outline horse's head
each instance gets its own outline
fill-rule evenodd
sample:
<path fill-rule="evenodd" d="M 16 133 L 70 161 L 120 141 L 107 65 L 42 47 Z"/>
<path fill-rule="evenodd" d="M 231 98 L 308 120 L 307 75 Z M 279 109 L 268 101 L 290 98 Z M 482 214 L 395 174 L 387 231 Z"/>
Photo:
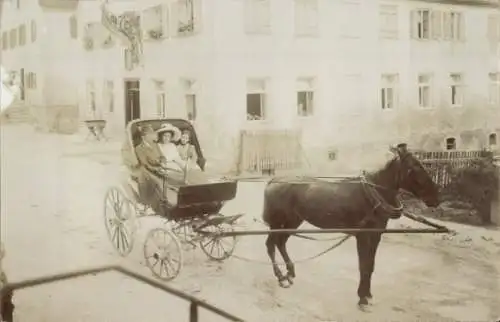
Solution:
<path fill-rule="evenodd" d="M 422 164 L 412 153 L 407 150 L 407 144 L 400 144 L 396 147 L 390 147 L 391 151 L 396 155 L 396 159 L 399 160 L 400 165 L 399 174 L 399 188 L 408 191 L 424 202 L 428 207 L 436 207 L 440 204 L 439 197 L 439 189 L 437 184 L 433 180 Z"/>

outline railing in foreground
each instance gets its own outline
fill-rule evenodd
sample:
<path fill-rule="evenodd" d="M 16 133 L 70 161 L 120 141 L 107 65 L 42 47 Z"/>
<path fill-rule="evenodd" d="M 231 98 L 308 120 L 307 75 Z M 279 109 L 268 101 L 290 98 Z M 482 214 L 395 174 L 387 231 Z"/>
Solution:
<path fill-rule="evenodd" d="M 51 283 L 64 280 L 72 279 L 84 276 L 113 271 L 118 272 L 155 288 L 163 291 L 190 302 L 189 322 L 195 322 L 199 321 L 198 308 L 201 307 L 218 315 L 225 318 L 230 321 L 242 322 L 244 320 L 237 317 L 212 305 L 202 301 L 192 296 L 148 278 L 118 266 L 103 266 L 105 267 L 100 267 L 58 274 L 34 279 L 26 280 L 21 282 L 9 283 L 0 290 L 0 297 L 3 297 L 5 293 L 12 290 L 13 291 Z"/>

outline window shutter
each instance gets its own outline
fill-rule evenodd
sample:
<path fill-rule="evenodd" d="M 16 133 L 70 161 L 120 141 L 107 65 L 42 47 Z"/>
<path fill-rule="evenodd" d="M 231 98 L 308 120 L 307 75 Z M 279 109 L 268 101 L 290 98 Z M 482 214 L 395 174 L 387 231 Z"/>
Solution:
<path fill-rule="evenodd" d="M 443 38 L 446 40 L 450 40 L 451 38 L 451 30 L 452 26 L 451 15 L 449 12 L 444 12 L 443 15 Z"/>
<path fill-rule="evenodd" d="M 459 14 L 458 21 L 457 20 L 459 31 L 459 40 L 461 41 L 465 41 L 466 39 L 466 22 L 465 15 L 463 12 Z"/>
<path fill-rule="evenodd" d="M 410 34 L 411 38 L 416 39 L 418 38 L 418 26 L 419 18 L 418 11 L 416 10 L 412 10 L 410 13 Z"/>
<path fill-rule="evenodd" d="M 164 31 L 164 35 L 166 38 L 170 37 L 171 32 L 172 28 L 171 25 L 170 12 L 168 4 L 163 4 L 162 7 L 162 22 L 163 26 L 162 26 Z"/>
<path fill-rule="evenodd" d="M 255 12 L 254 14 L 255 8 L 254 10 L 253 0 L 244 0 L 243 12 L 244 18 L 244 27 L 246 32 L 250 32 L 250 33 L 254 31 L 253 27 L 255 23 L 254 20 Z"/>
<path fill-rule="evenodd" d="M 203 16 L 202 1 L 200 0 L 191 0 L 192 2 L 193 9 L 194 13 L 193 12 L 194 18 L 194 32 L 197 33 L 201 31 L 202 27 Z"/>
<path fill-rule="evenodd" d="M 437 40 L 442 38 L 443 25 L 442 24 L 442 17 L 443 13 L 440 11 L 431 11 L 431 15 L 432 27 L 431 25 L 432 39 L 433 39 Z"/>
<path fill-rule="evenodd" d="M 174 1 L 171 5 L 169 15 L 170 20 L 169 23 L 170 28 L 170 33 L 171 37 L 177 37 L 179 33 L 179 8 L 180 2 L 178 1 Z"/>

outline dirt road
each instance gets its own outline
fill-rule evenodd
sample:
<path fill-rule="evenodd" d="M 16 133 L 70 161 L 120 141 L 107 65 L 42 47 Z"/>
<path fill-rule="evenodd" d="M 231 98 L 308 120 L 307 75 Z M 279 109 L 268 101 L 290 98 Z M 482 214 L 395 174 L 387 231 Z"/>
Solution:
<path fill-rule="evenodd" d="M 204 299 L 250 321 L 492 321 L 500 316 L 500 307 L 496 297 L 500 292 L 500 239 L 497 232 L 454 225 L 460 233 L 451 240 L 445 240 L 440 236 L 393 235 L 384 237 L 378 254 L 372 289 L 376 300 L 371 313 L 360 313 L 356 307 L 358 274 L 354 240 L 350 240 L 338 249 L 315 260 L 298 265 L 296 283 L 291 289 L 283 289 L 278 286 L 267 263 L 263 237 L 248 237 L 239 239 L 236 255 L 254 260 L 250 262 L 234 257 L 221 264 L 208 261 L 200 249 L 186 253 L 184 269 L 172 285 Z M 149 276 L 149 272 L 142 264 L 142 238 L 129 257 L 123 260 L 114 254 L 105 234 L 102 215 L 103 196 L 107 188 L 120 178 L 119 153 L 106 153 L 106 148 L 96 143 L 82 143 L 80 138 L 35 133 L 29 127 L 9 126 L 2 129 L 1 138 L 2 194 L 2 238 L 7 250 L 5 268 L 11 281 L 91 266 L 118 262 Z M 167 321 L 183 321 L 187 319 L 188 304 L 124 277 L 111 273 L 18 292 L 15 297 L 18 321 L 37 322 L 94 321 L 98 322 Z M 246 212 L 244 223 L 248 229 L 262 227 L 254 218 L 260 218 L 263 183 L 240 184 L 237 198 L 223 208 L 226 213 Z M 288 243 L 292 257 L 299 260 L 327 248 L 330 243 L 293 239 Z M 154 219 L 142 222 L 141 233 L 159 223 Z M 202 321 L 223 321 L 217 317 L 202 311 Z M 402 219 L 390 224 L 397 226 L 412 224 Z"/>

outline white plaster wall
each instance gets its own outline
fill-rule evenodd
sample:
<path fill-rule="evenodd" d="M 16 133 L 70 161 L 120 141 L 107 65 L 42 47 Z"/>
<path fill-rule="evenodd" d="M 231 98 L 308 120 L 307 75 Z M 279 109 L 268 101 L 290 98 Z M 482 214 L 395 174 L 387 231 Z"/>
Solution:
<path fill-rule="evenodd" d="M 442 131 L 442 124 L 431 119 L 437 119 L 440 114 L 449 113 L 453 121 L 450 129 L 445 129 L 445 135 L 458 135 L 461 131 L 480 128 L 493 129 L 500 124 L 500 107 L 487 105 L 488 85 L 488 73 L 498 70 L 498 55 L 491 49 L 486 37 L 487 15 L 495 9 L 460 6 L 454 8 L 466 14 L 467 41 L 463 44 L 452 44 L 441 41 L 417 41 L 410 38 L 410 10 L 414 8 L 429 8 L 450 9 L 450 5 L 431 4 L 414 1 L 374 1 L 360 0 L 357 12 L 346 12 L 341 1 L 320 1 L 320 35 L 315 38 L 296 38 L 293 34 L 293 2 L 284 0 L 272 1 L 272 35 L 249 36 L 244 33 L 244 1 L 221 0 L 217 2 L 215 34 L 216 38 L 216 64 L 217 107 L 226 120 L 231 120 L 225 128 L 227 135 L 236 135 L 240 128 L 268 127 L 281 128 L 301 127 L 304 132 L 304 144 L 308 146 L 321 145 L 360 144 L 368 141 L 383 144 L 404 140 L 418 142 L 415 138 L 419 134 L 431 131 Z M 266 121 L 246 122 L 245 111 L 246 80 L 250 77 L 269 78 L 269 116 Z M 302 120 L 296 116 L 295 78 L 304 77 L 317 77 L 316 106 L 315 116 Z M 393 111 L 381 111 L 379 97 L 382 73 L 398 73 L 400 81 L 400 105 Z M 398 4 L 399 39 L 379 39 L 379 6 L 382 2 Z M 435 94 L 439 101 L 435 108 L 428 110 L 418 108 L 417 74 L 432 71 L 435 75 Z M 464 73 L 466 86 L 465 103 L 463 108 L 449 109 L 449 73 Z M 342 17 L 350 13 L 349 19 L 359 20 L 359 38 L 347 38 L 342 35 Z M 361 78 L 354 88 L 350 88 L 344 81 L 345 74 L 359 74 Z M 348 95 L 359 95 L 360 109 L 354 110 L 345 103 Z"/>

